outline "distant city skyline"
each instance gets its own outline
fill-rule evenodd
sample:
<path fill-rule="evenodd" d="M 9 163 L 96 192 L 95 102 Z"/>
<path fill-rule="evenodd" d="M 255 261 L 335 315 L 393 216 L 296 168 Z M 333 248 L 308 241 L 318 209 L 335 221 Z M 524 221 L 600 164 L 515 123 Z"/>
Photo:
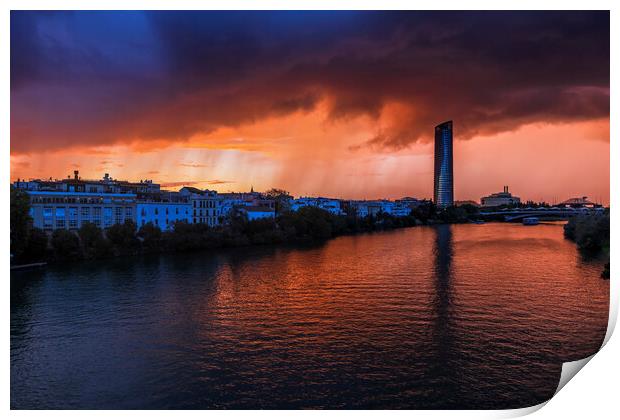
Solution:
<path fill-rule="evenodd" d="M 433 197 L 433 126 L 450 118 L 459 129 L 454 141 L 454 201 L 477 200 L 508 185 L 522 200 L 557 202 L 582 195 L 609 205 L 609 12 L 308 12 L 107 12 L 11 12 L 11 178 L 64 178 L 78 168 L 83 178 L 99 178 L 106 172 L 119 179 L 157 179 L 169 190 L 186 185 L 226 192 L 282 188 L 297 195 L 326 196 L 355 199 Z"/>
<path fill-rule="evenodd" d="M 65 181 L 82 181 L 87 182 L 91 181 L 98 182 L 105 181 L 153 184 L 157 185 L 162 191 L 177 192 L 185 187 L 198 189 L 204 191 L 214 191 L 219 194 L 229 193 L 238 194 L 244 194 L 263 193 L 274 188 L 266 188 L 262 190 L 255 190 L 253 185 L 247 190 L 233 190 L 219 191 L 213 186 L 224 182 L 216 181 L 207 181 L 206 183 L 212 187 L 202 188 L 195 187 L 196 183 L 184 183 L 168 182 L 155 178 L 134 179 L 113 177 L 108 173 L 104 173 L 103 177 L 85 177 L 81 176 L 80 171 L 76 169 L 70 174 L 65 177 L 55 177 L 51 176 L 37 177 L 25 177 L 12 180 L 12 185 L 33 181 L 51 181 L 61 183 Z M 285 191 L 294 197 L 301 198 L 324 198 L 347 201 L 348 200 L 368 201 L 393 200 L 406 199 L 413 198 L 421 200 L 431 200 L 438 205 L 437 197 L 424 197 L 420 196 L 404 195 L 396 197 L 368 197 L 360 198 L 337 196 L 328 196 L 320 194 L 298 194 L 293 191 Z M 522 204 L 531 201 L 538 203 L 545 202 L 549 204 L 560 203 L 564 201 L 579 200 L 587 198 L 597 204 L 604 204 L 599 198 L 595 197 L 575 195 L 564 199 L 560 199 L 555 197 L 551 200 L 535 200 L 529 199 L 523 200 Z M 490 197 L 484 196 L 478 199 L 464 200 L 453 200 L 451 204 L 444 205 L 439 204 L 442 208 L 450 205 L 459 205 L 475 203 L 484 205 L 484 200 Z M 508 186 L 503 186 L 503 191 L 488 193 L 492 196 L 500 195 L 508 193 Z M 518 202 L 520 197 L 515 197 Z"/>

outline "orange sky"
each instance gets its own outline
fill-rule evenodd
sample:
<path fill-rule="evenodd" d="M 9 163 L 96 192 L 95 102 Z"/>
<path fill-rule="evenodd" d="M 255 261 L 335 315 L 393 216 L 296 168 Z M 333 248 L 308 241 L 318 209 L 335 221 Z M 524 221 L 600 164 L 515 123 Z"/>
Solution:
<path fill-rule="evenodd" d="M 432 197 L 434 126 L 446 120 L 454 120 L 454 199 L 477 200 L 506 186 L 524 200 L 559 202 L 578 195 L 609 204 L 609 94 L 609 11 L 261 11 L 106 11 L 43 12 L 14 10 L 11 14 L 11 178 L 64 178 L 78 168 L 83 178 L 100 179 L 106 172 L 116 179 L 152 179 L 173 190 L 187 184 L 220 191 L 283 188 L 295 195 L 319 195 L 346 198 Z"/>
<path fill-rule="evenodd" d="M 83 178 L 100 178 L 105 171 L 118 179 L 153 179 L 175 190 L 184 184 L 213 189 L 221 192 L 248 190 L 252 185 L 257 191 L 274 187 L 283 188 L 295 195 L 319 195 L 349 198 L 398 198 L 403 196 L 432 197 L 433 175 L 432 136 L 433 128 L 429 127 L 429 137 L 400 150 L 382 150 L 358 146 L 369 138 L 394 124 L 400 114 L 399 105 L 392 104 L 384 109 L 378 121 L 366 116 L 336 120 L 328 119 L 325 105 L 310 112 L 299 112 L 279 117 L 273 117 L 232 128 L 221 128 L 207 135 L 195 135 L 184 143 L 162 138 L 158 141 L 128 141 L 109 147 L 63 149 L 46 153 L 11 154 L 11 178 L 65 177 L 78 168 Z M 456 200 L 479 200 L 481 196 L 502 190 L 503 185 L 509 185 L 511 192 L 525 200 L 558 202 L 570 197 L 584 195 L 608 205 L 609 201 L 609 119 L 557 124 L 529 124 L 510 132 L 459 140 L 459 121 L 455 120 L 454 172 Z"/>

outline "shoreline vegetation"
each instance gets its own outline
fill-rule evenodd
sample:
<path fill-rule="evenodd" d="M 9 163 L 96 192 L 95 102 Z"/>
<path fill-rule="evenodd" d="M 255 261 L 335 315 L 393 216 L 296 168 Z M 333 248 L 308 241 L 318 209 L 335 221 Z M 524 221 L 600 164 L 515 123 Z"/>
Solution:
<path fill-rule="evenodd" d="M 241 215 L 227 217 L 220 226 L 212 227 L 205 224 L 176 223 L 171 231 L 162 231 L 159 227 L 149 223 L 138 228 L 134 222 L 129 221 L 102 229 L 91 223 L 85 223 L 76 231 L 58 229 L 48 232 L 31 226 L 28 194 L 11 189 L 11 266 L 104 259 L 138 255 L 176 253 L 257 245 L 301 244 L 320 243 L 339 236 L 390 230 L 401 228 L 428 225 L 466 223 L 478 220 L 479 208 L 469 204 L 439 209 L 431 202 L 425 203 L 413 209 L 410 215 L 400 217 L 382 213 L 373 216 L 337 215 L 316 207 L 304 207 L 296 211 L 283 211 L 274 218 L 249 221 Z M 583 258 L 600 258 L 607 261 L 601 277 L 609 279 L 609 209 L 604 214 L 572 216 L 564 227 L 564 237 L 575 242 Z"/>
<path fill-rule="evenodd" d="M 178 221 L 170 231 L 164 231 L 150 223 L 138 228 L 132 220 L 102 229 L 91 223 L 85 223 L 76 231 L 58 229 L 48 232 L 31 226 L 29 215 L 29 201 L 27 193 L 11 190 L 11 266 L 43 262 L 49 263 L 88 260 L 148 254 L 188 252 L 192 251 L 260 245 L 319 243 L 339 236 L 417 226 L 444 223 L 466 223 L 477 218 L 478 212 L 476 207 L 468 204 L 439 210 L 431 203 L 425 203 L 414 209 L 410 215 L 401 217 L 380 213 L 375 216 L 359 217 L 352 215 L 336 215 L 316 207 L 303 207 L 297 211 L 283 211 L 274 218 L 248 221 L 245 217 L 239 215 L 227 217 L 220 226 L 212 227 L 205 224 L 192 224 Z"/>
<path fill-rule="evenodd" d="M 580 253 L 584 258 L 599 258 L 606 262 L 601 277 L 605 279 L 610 279 L 610 217 L 608 209 L 604 214 L 596 215 L 582 215 L 571 217 L 566 225 L 564 225 L 564 235 L 566 239 L 575 242 Z"/>

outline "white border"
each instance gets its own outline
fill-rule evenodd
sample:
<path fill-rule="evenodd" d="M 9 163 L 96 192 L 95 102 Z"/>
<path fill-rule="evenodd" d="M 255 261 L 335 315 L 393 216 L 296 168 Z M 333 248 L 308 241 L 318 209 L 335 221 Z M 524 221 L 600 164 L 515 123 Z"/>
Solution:
<path fill-rule="evenodd" d="M 618 2 L 598 0 L 579 1 L 507 0 L 454 0 L 414 2 L 403 0 L 384 0 L 380 1 L 358 0 L 247 0 L 205 1 L 177 0 L 173 2 L 162 0 L 122 0 L 94 1 L 62 0 L 58 1 L 30 0 L 19 1 L 9 0 L 4 2 L 4 11 L 0 24 L 2 95 L 0 122 L 5 157 L 2 161 L 2 191 L 4 197 L 8 197 L 10 180 L 10 76 L 10 10 L 82 9 L 86 10 L 115 9 L 122 10 L 161 9 L 216 9 L 220 10 L 245 9 L 261 10 L 272 9 L 289 9 L 306 10 L 329 9 L 346 10 L 351 9 L 370 10 L 391 9 L 438 10 L 611 10 L 611 69 L 618 71 Z M 576 380 L 572 381 L 548 403 L 527 409 L 491 411 L 357 411 L 351 414 L 362 419 L 377 415 L 403 419 L 412 416 L 424 418 L 494 418 L 513 417 L 526 414 L 548 405 L 534 415 L 540 418 L 608 418 L 617 412 L 617 385 L 619 345 L 617 338 L 609 341 L 602 352 L 596 355 Z M 139 415 L 155 418 L 167 418 L 171 415 L 201 419 L 206 413 L 198 411 L 169 412 L 165 411 L 117 411 L 113 413 L 106 411 L 11 411 L 10 415 L 17 418 L 45 417 L 50 418 L 82 418 L 86 415 L 93 418 L 108 418 L 111 414 L 120 418 L 134 418 Z M 207 415 L 214 418 L 234 418 L 246 415 L 258 420 L 290 417 L 307 418 L 319 415 L 331 418 L 350 414 L 342 411 L 308 412 L 304 411 L 210 411 Z M 2 208 L 1 220 L 5 227 L 2 239 L 3 271 L 2 283 L 5 313 L 8 318 L 10 305 L 9 258 L 9 200 Z M 2 325 L 2 336 L 4 340 L 1 391 L 4 410 L 10 411 L 10 323 L 6 317 Z M 618 148 L 613 140 L 610 144 L 611 174 L 610 204 L 615 208 L 618 199 L 616 193 L 620 176 Z M 612 278 L 617 276 L 619 259 L 617 250 L 620 243 L 617 233 L 618 224 L 616 218 L 612 216 L 612 238 L 611 242 Z M 606 342 L 609 338 L 617 317 L 618 303 L 617 281 L 612 280 L 610 320 Z M 618 128 L 614 115 L 618 108 L 617 95 L 611 94 L 611 139 L 618 138 Z M 611 70 L 611 92 L 618 92 L 617 78 Z"/>

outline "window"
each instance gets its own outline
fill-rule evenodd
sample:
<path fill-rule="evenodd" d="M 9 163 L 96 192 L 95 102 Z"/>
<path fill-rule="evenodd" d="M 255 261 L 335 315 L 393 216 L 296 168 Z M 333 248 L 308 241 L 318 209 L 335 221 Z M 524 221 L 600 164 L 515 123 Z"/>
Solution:
<path fill-rule="evenodd" d="M 90 208 L 88 207 L 82 207 L 81 210 L 81 217 L 83 221 L 88 221 L 86 220 L 90 218 Z"/>
<path fill-rule="evenodd" d="M 111 207 L 105 207 L 104 210 L 104 226 L 107 227 L 112 225 L 113 223 L 113 208 Z"/>
<path fill-rule="evenodd" d="M 78 224 L 78 208 L 76 207 L 69 207 L 69 228 L 72 229 L 76 229 Z"/>
<path fill-rule="evenodd" d="M 64 229 L 65 227 L 65 217 L 66 213 L 64 207 L 57 207 L 55 210 L 55 214 L 56 222 L 55 227 L 58 229 Z"/>
<path fill-rule="evenodd" d="M 65 208 L 63 207 L 58 207 L 55 209 L 55 213 L 56 219 L 60 218 L 64 219 L 65 217 Z"/>
<path fill-rule="evenodd" d="M 130 207 L 125 207 L 125 218 L 131 219 L 132 217 L 132 208 Z"/>
<path fill-rule="evenodd" d="M 154 214 L 157 215 L 158 215 L 158 209 L 159 208 L 155 207 Z"/>
<path fill-rule="evenodd" d="M 51 229 L 53 225 L 52 226 L 53 220 L 52 222 L 53 209 L 50 207 L 44 207 L 43 210 L 43 216 L 44 220 L 43 221 L 43 225 L 44 229 Z"/>
<path fill-rule="evenodd" d="M 115 223 L 117 223 L 119 224 L 123 222 L 123 207 L 116 207 L 115 210 Z"/>
<path fill-rule="evenodd" d="M 175 212 L 178 216 L 179 212 L 179 208 L 177 206 L 175 209 Z"/>

